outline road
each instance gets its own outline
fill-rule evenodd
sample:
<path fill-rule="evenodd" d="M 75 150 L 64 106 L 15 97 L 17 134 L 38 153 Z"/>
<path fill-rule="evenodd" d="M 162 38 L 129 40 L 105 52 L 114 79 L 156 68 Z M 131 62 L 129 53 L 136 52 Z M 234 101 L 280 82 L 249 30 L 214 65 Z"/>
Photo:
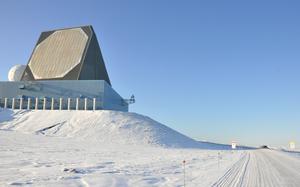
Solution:
<path fill-rule="evenodd" d="M 300 187 L 300 158 L 293 157 L 285 153 L 279 151 L 264 149 L 259 149 L 255 150 L 248 151 L 243 155 L 241 159 L 230 168 L 213 186 L 236 187 Z"/>

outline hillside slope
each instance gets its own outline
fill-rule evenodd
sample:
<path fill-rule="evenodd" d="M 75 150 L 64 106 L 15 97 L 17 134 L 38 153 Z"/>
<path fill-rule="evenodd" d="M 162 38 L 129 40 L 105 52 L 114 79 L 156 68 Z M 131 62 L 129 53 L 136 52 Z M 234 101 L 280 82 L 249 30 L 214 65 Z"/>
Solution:
<path fill-rule="evenodd" d="M 228 146 L 196 141 L 166 126 L 155 121 L 148 117 L 134 113 L 111 111 L 48 111 L 24 111 L 0 110 L 0 129 L 13 130 L 19 131 L 25 133 L 34 133 L 48 136 L 71 137 L 79 140 L 88 141 L 99 143 L 111 144 L 130 145 L 155 146 L 159 146 L 171 148 L 193 148 L 216 149 L 228 149 Z"/>

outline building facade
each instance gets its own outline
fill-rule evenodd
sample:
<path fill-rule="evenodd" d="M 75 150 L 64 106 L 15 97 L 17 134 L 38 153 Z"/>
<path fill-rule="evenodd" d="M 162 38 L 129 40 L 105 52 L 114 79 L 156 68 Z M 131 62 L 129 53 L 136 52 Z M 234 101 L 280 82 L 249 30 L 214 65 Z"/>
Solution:
<path fill-rule="evenodd" d="M 44 32 L 42 33 L 22 74 L 20 80 L 10 81 L 4 81 L 0 82 L 0 106 L 17 109 L 49 109 L 56 110 L 75 109 L 79 110 L 83 109 L 88 110 L 109 110 L 128 111 L 128 104 L 112 87 L 95 33 L 91 25 L 82 27 L 68 28 Z"/>

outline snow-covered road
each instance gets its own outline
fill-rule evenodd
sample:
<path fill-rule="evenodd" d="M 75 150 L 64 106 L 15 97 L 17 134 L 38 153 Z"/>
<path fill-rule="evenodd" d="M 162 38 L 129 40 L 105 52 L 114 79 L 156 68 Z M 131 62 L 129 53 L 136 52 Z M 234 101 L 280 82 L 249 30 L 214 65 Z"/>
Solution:
<path fill-rule="evenodd" d="M 229 169 L 213 186 L 244 186 L 255 187 L 253 186 L 268 187 L 270 186 L 275 187 L 296 187 L 300 186 L 300 160 L 285 153 L 279 151 L 264 149 L 258 149 L 260 150 L 247 151 L 240 160 Z"/>

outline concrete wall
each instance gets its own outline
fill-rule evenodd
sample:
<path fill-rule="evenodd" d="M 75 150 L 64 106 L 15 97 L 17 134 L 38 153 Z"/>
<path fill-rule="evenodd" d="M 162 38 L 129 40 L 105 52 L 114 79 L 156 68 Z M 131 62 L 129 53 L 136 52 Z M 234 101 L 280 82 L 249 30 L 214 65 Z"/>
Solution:
<path fill-rule="evenodd" d="M 36 97 L 40 99 L 39 104 L 42 105 L 42 100 L 46 97 L 48 103 L 46 107 L 47 109 L 51 109 L 51 99 L 54 98 L 56 107 L 58 107 L 59 102 L 59 98 L 63 98 L 63 109 L 67 109 L 67 98 L 71 98 L 71 109 L 75 109 L 76 98 L 79 98 L 80 109 L 84 109 L 84 99 L 87 98 L 88 104 L 88 109 L 92 109 L 93 103 L 93 98 L 96 98 L 96 109 L 104 109 L 111 110 L 128 111 L 128 105 L 123 104 L 123 98 L 118 95 L 105 81 L 101 80 L 50 80 L 46 81 L 28 81 L 6 82 L 0 82 L 0 106 L 3 107 L 4 98 L 9 98 L 8 104 L 9 102 L 11 106 L 12 98 L 17 98 L 15 99 L 23 98 L 24 102 L 24 109 L 28 98 L 31 98 L 33 103 Z"/>
<path fill-rule="evenodd" d="M 105 82 L 104 85 L 104 93 L 103 98 L 104 96 L 103 103 L 103 107 L 109 110 L 115 110 L 124 111 L 128 111 L 128 105 L 120 95 L 114 90 L 110 87 L 110 85 Z"/>

